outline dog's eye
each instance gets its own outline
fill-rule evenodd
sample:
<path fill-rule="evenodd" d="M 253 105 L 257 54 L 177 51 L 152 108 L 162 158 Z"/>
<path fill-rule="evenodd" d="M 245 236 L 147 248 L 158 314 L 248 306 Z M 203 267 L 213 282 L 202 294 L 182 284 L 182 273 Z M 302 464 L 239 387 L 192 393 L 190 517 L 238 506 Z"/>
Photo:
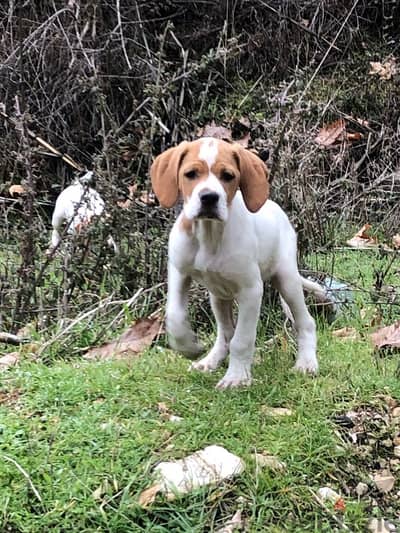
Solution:
<path fill-rule="evenodd" d="M 197 173 L 196 170 L 190 170 L 186 172 L 185 173 L 185 177 L 189 179 L 195 179 L 197 177 Z"/>
<path fill-rule="evenodd" d="M 221 179 L 225 181 L 230 181 L 234 179 L 235 177 L 232 173 L 227 171 L 223 171 L 221 174 Z"/>

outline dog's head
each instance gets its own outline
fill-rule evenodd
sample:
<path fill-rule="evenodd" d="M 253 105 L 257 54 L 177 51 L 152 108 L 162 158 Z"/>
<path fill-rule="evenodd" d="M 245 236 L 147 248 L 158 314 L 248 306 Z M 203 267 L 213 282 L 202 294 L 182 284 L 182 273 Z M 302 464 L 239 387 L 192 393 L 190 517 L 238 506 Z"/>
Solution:
<path fill-rule="evenodd" d="M 245 204 L 250 212 L 256 212 L 267 200 L 269 193 L 269 186 L 267 176 L 267 168 L 261 159 L 238 144 L 231 144 L 225 141 L 212 138 L 204 138 L 191 142 L 182 142 L 178 146 L 167 150 L 156 158 L 150 170 L 153 189 L 162 207 L 172 207 L 177 202 L 180 192 L 184 201 L 184 214 L 188 220 L 205 219 L 227 220 L 229 207 L 237 190 L 241 190 Z"/>

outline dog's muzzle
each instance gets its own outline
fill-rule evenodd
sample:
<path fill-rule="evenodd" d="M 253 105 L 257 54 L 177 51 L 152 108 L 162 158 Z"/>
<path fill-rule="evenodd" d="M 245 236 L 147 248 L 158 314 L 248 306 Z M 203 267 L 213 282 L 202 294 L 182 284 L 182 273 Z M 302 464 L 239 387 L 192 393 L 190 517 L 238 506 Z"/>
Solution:
<path fill-rule="evenodd" d="M 219 218 L 218 210 L 219 194 L 213 191 L 206 190 L 199 193 L 199 197 L 201 205 L 200 211 L 198 217 L 201 218 L 210 218 L 212 219 Z"/>

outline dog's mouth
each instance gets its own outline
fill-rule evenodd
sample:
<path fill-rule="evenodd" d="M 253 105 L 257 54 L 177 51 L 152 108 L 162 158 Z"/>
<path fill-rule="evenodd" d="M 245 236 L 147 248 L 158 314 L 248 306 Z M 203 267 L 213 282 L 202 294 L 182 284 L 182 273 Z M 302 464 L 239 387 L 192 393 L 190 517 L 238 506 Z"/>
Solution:
<path fill-rule="evenodd" d="M 210 210 L 202 209 L 198 214 L 196 218 L 198 219 L 205 220 L 222 220 L 219 214 L 214 210 Z"/>

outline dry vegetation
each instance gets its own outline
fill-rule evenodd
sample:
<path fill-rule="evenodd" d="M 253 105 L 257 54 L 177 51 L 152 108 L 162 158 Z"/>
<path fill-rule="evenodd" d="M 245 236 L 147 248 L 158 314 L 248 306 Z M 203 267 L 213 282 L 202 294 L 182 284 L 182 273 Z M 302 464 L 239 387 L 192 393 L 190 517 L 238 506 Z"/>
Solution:
<path fill-rule="evenodd" d="M 313 1 L 297 0 L 282 3 L 276 0 L 203 1 L 153 0 L 126 2 L 103 0 L 99 2 L 45 0 L 38 2 L 11 2 L 1 4 L 0 95 L 3 110 L 12 120 L 2 119 L 0 143 L 0 214 L 2 218 L 0 262 L 0 317 L 4 328 L 11 331 L 35 317 L 41 326 L 83 308 L 106 296 L 128 298 L 139 287 L 152 287 L 165 279 L 165 237 L 172 215 L 159 209 L 145 194 L 149 191 L 148 170 L 153 156 L 168 146 L 197 135 L 198 128 L 212 120 L 236 129 L 242 116 L 250 119 L 251 146 L 269 149 L 274 198 L 280 200 L 296 222 L 303 245 L 331 245 L 342 221 L 373 221 L 389 236 L 398 228 L 399 177 L 398 166 L 400 92 L 397 72 L 389 79 L 369 74 L 370 63 L 398 57 L 399 8 L 394 0 Z M 106 199 L 111 218 L 104 227 L 97 228 L 67 266 L 61 254 L 47 260 L 43 253 L 50 239 L 49 220 L 56 196 L 73 178 L 73 168 L 38 143 L 34 136 L 42 137 L 62 154 L 68 154 L 83 167 L 97 169 L 97 188 Z M 329 149 L 314 142 L 321 125 L 343 118 L 350 131 L 363 134 L 354 142 L 343 138 Z M 121 247 L 119 256 L 111 256 L 99 234 L 113 231 Z M 26 194 L 11 196 L 9 186 L 22 183 Z M 161 288 L 151 292 L 147 304 L 155 309 Z"/>

